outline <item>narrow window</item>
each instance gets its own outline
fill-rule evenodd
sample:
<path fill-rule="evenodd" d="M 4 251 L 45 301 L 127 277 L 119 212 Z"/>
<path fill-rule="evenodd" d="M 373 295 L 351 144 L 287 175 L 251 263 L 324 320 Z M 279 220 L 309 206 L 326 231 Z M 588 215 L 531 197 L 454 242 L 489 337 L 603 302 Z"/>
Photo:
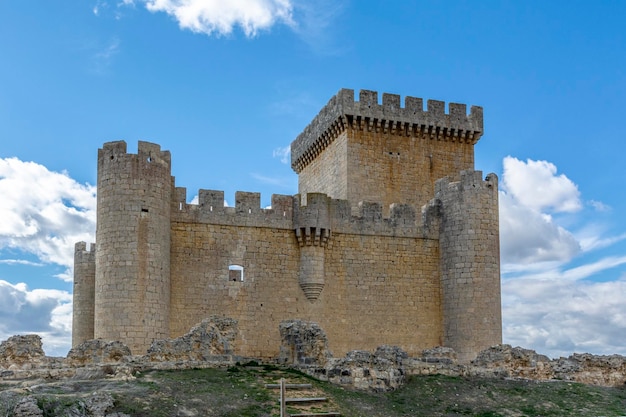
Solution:
<path fill-rule="evenodd" d="M 229 281 L 239 282 L 243 282 L 244 280 L 244 270 L 243 266 L 239 265 L 236 265 L 232 264 L 234 265 L 229 265 Z"/>

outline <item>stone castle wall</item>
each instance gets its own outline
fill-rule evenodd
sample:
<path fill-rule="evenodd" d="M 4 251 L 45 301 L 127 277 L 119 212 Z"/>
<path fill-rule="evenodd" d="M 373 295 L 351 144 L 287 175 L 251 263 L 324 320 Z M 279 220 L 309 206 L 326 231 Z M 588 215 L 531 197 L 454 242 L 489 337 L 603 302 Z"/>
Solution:
<path fill-rule="evenodd" d="M 403 346 L 407 351 L 416 352 L 441 343 L 442 337 L 438 247 L 438 240 L 423 236 L 421 217 L 416 219 L 414 210 L 404 206 L 395 208 L 394 218 L 384 219 L 380 205 L 364 205 L 359 216 L 352 217 L 346 201 L 330 200 L 329 224 L 332 234 L 326 247 L 299 246 L 291 218 L 283 215 L 291 212 L 293 206 L 280 209 L 260 209 L 257 194 L 255 207 L 223 207 L 223 201 L 210 206 L 178 204 L 179 210 L 173 214 L 172 233 L 172 264 L 171 337 L 182 335 L 201 317 L 220 314 L 237 319 L 241 338 L 238 342 L 239 354 L 270 359 L 278 355 L 279 323 L 287 317 L 317 322 L 327 331 L 332 353 L 344 354 L 355 346 L 374 349 L 383 340 Z M 312 301 L 307 298 L 299 282 L 302 252 L 312 248 L 320 249 L 323 259 L 323 287 L 317 299 Z M 243 281 L 229 280 L 229 265 L 244 266 Z M 274 200 L 286 201 L 284 196 L 274 196 Z M 295 203 L 298 198 L 288 197 Z"/>
<path fill-rule="evenodd" d="M 137 155 L 126 153 L 125 142 L 106 143 L 98 154 L 98 220 L 96 254 L 91 256 L 80 243 L 77 248 L 74 345 L 92 337 L 123 341 L 136 353 L 143 353 L 153 340 L 180 336 L 201 319 L 217 315 L 238 320 L 237 354 L 262 358 L 276 357 L 279 352 L 279 323 L 292 318 L 318 323 L 327 332 L 331 351 L 338 356 L 355 349 L 373 349 L 382 344 L 396 344 L 411 354 L 446 343 L 458 350 L 460 360 L 470 360 L 479 350 L 501 342 L 497 200 L 497 178 L 492 173 L 483 181 L 481 171 L 473 171 L 473 146 L 482 134 L 482 109 L 474 106 L 468 116 L 465 105 L 451 103 L 447 114 L 444 103 L 430 100 L 424 112 L 421 99 L 407 97 L 402 108 L 399 96 L 385 94 L 380 105 L 375 92 L 361 91 L 358 103 L 352 90 L 341 90 L 292 144 L 292 166 L 300 175 L 300 194 L 293 196 L 272 195 L 271 208 L 261 208 L 259 193 L 236 192 L 235 207 L 224 207 L 224 193 L 212 190 L 199 190 L 199 204 L 187 204 L 186 188 L 177 187 L 171 174 L 170 154 L 154 144 L 140 141 Z M 94 287 L 92 332 L 89 313 L 89 285 Z"/>

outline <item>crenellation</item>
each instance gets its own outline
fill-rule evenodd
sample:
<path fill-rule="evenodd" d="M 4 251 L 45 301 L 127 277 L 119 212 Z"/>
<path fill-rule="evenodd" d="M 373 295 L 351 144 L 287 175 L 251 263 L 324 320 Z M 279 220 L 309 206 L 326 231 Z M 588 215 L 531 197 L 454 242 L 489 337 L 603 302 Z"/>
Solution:
<path fill-rule="evenodd" d="M 405 107 L 401 107 L 399 95 L 384 93 L 382 106 L 378 102 L 378 92 L 362 89 L 359 94 L 359 102 L 354 102 L 354 90 L 342 89 L 328 103 L 317 116 L 292 143 L 292 168 L 298 173 L 314 159 L 344 130 L 348 128 L 371 131 L 398 132 L 404 135 L 424 135 L 439 140 L 453 140 L 474 145 L 483 133 L 483 115 L 481 107 L 471 106 L 469 116 L 465 105 L 450 102 L 448 115 L 445 111 L 445 102 L 436 100 L 427 100 L 427 110 L 423 111 L 423 99 L 406 96 Z"/>
<path fill-rule="evenodd" d="M 368 202 L 364 201 L 358 203 L 358 216 L 365 222 L 371 222 L 376 223 L 381 221 L 383 217 L 382 212 L 382 204 L 375 202 Z"/>
<path fill-rule="evenodd" d="M 235 208 L 237 213 L 246 213 L 259 212 L 261 208 L 260 206 L 261 204 L 260 193 L 254 192 L 249 192 L 237 191 L 235 195 Z"/>
<path fill-rule="evenodd" d="M 198 193 L 198 210 L 205 212 L 225 212 L 225 205 L 224 192 L 216 190 L 210 190 L 200 189 Z"/>
<path fill-rule="evenodd" d="M 398 111 L 401 107 L 401 96 L 396 94 L 383 93 L 383 114 L 393 114 Z"/>
<path fill-rule="evenodd" d="M 282 212 L 284 217 L 293 218 L 294 201 L 294 197 L 289 195 L 284 195 L 272 194 L 271 199 L 271 209 L 280 214 Z"/>
<path fill-rule="evenodd" d="M 173 195 L 173 204 L 174 202 L 178 206 L 177 210 L 181 208 L 181 204 L 186 203 L 187 199 L 187 191 L 186 187 L 175 187 Z"/>
<path fill-rule="evenodd" d="M 155 338 L 179 337 L 201 318 L 217 314 L 238 319 L 237 354 L 271 359 L 279 353 L 278 323 L 291 318 L 314 321 L 327 331 L 329 346 L 338 356 L 353 349 L 371 349 L 381 344 L 395 344 L 413 353 L 444 343 L 456 348 L 463 360 L 500 339 L 497 176 L 474 170 L 474 145 L 482 134 L 482 108 L 450 103 L 447 114 L 444 101 L 428 100 L 424 110 L 422 98 L 405 96 L 403 108 L 400 95 L 382 93 L 382 104 L 376 91 L 361 90 L 357 102 L 353 90 L 341 89 L 292 143 L 292 166 L 299 174 L 298 195 L 271 195 L 271 207 L 261 208 L 261 193 L 236 191 L 234 207 L 226 206 L 223 191 L 199 189 L 198 204 L 187 203 L 187 188 L 177 186 L 171 172 L 171 154 L 152 142 L 139 142 L 137 154 L 128 154 L 125 141 L 105 143 L 98 153 L 97 245 L 80 242 L 75 245 L 74 344 L 95 337 L 123 340 L 138 354 Z"/>
<path fill-rule="evenodd" d="M 101 150 L 106 153 L 111 155 L 120 154 L 126 154 L 127 152 L 127 143 L 124 141 L 112 141 L 110 142 L 104 143 L 102 148 Z"/>

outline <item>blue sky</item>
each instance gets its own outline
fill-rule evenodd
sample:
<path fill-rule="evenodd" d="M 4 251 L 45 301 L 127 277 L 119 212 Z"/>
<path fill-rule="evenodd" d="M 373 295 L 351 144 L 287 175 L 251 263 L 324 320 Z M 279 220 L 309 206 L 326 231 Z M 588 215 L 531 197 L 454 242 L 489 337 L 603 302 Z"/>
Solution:
<path fill-rule="evenodd" d="M 124 139 L 135 152 L 138 140 L 152 141 L 171 151 L 177 185 L 187 187 L 190 200 L 200 188 L 225 190 L 226 201 L 233 202 L 235 190 L 262 192 L 262 204 L 269 204 L 271 194 L 296 194 L 298 181 L 287 162 L 286 147 L 340 88 L 365 89 L 484 106 L 485 133 L 476 147 L 476 168 L 500 176 L 503 315 L 504 341 L 554 356 L 580 352 L 626 354 L 626 195 L 623 191 L 626 96 L 626 3 L 620 1 L 482 2 L 245 0 L 223 2 L 207 0 L 66 0 L 62 2 L 8 0 L 0 2 L 0 341 L 15 333 L 38 332 L 44 336 L 44 347 L 49 354 L 64 355 L 69 348 L 71 325 L 71 269 L 74 241 L 94 239 L 95 219 L 96 152 L 104 142 Z"/>

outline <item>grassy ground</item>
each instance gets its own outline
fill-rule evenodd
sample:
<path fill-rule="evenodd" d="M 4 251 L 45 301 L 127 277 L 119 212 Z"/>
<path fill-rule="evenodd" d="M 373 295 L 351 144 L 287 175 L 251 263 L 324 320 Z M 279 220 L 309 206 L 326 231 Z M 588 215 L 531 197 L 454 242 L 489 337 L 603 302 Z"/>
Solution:
<path fill-rule="evenodd" d="M 239 366 L 226 369 L 210 369 L 179 371 L 153 371 L 138 375 L 136 379 L 128 382 L 111 380 L 89 381 L 64 381 L 31 385 L 28 389 L 8 384 L 0 385 L 0 417 L 10 416 L 8 410 L 18 397 L 29 394 L 36 397 L 46 416 L 65 416 L 67 409 L 79 407 L 80 401 L 97 391 L 110 393 L 115 401 L 115 409 L 135 417 L 184 416 L 279 416 L 278 391 L 265 388 L 265 383 L 275 383 L 284 378 L 290 383 L 311 383 L 313 388 L 302 391 L 288 391 L 287 397 L 326 397 L 329 401 L 289 408 L 290 412 L 340 412 L 342 416 L 394 417 L 399 416 L 478 416 L 483 417 L 546 416 L 626 416 L 626 388 L 604 388 L 560 381 L 550 382 L 465 378 L 438 376 L 412 377 L 402 389 L 386 394 L 362 393 L 321 382 L 295 371 L 267 366 Z"/>

